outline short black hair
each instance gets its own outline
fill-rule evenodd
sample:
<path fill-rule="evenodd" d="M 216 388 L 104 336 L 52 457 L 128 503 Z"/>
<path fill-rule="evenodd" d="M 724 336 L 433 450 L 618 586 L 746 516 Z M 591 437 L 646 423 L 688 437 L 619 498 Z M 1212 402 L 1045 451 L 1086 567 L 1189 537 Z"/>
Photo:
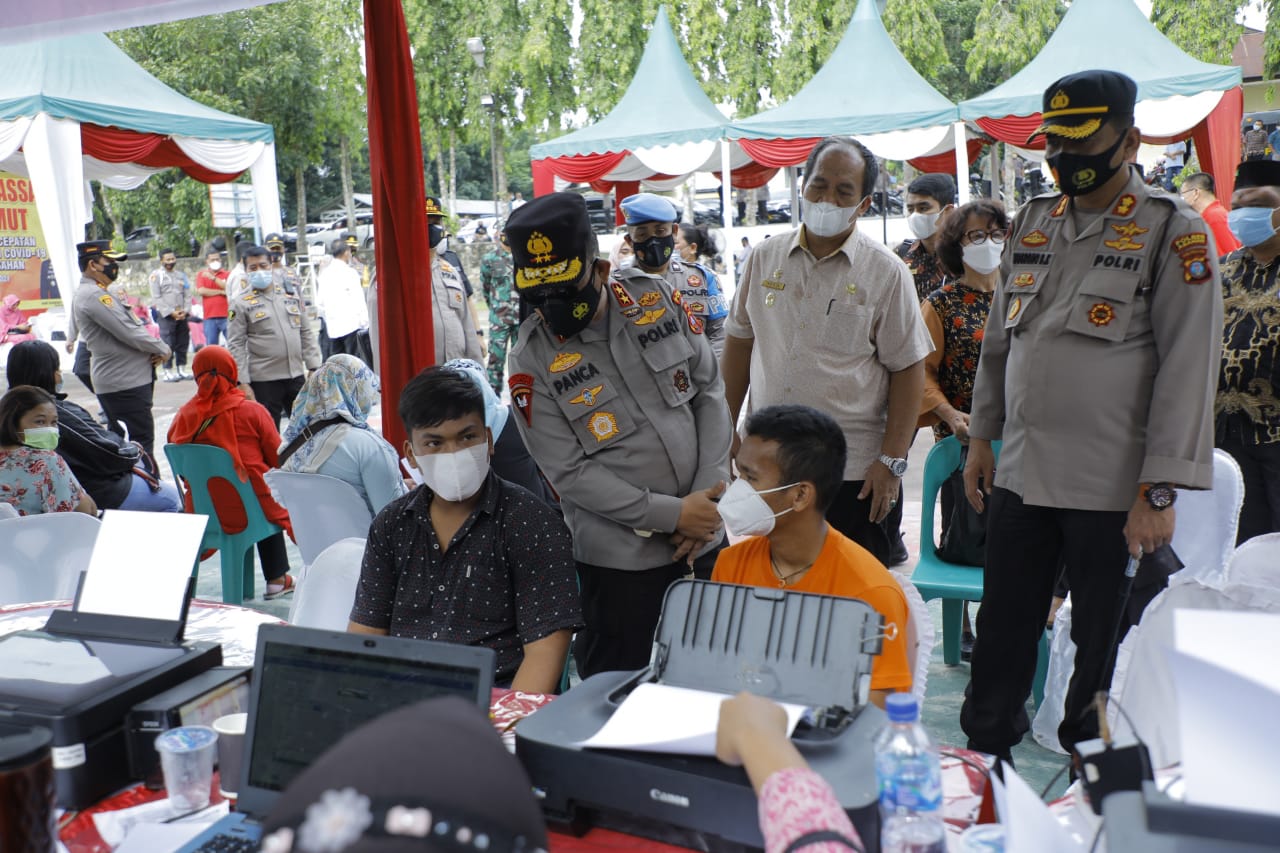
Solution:
<path fill-rule="evenodd" d="M 686 243 L 697 245 L 697 257 L 713 258 L 716 253 L 716 245 L 706 226 L 687 223 L 681 223 L 679 227 L 682 236 Z"/>
<path fill-rule="evenodd" d="M 1216 193 L 1214 180 L 1212 176 L 1203 172 L 1197 172 L 1184 176 L 1181 186 L 1185 188 L 1195 189 L 1208 192 L 1212 194 Z"/>
<path fill-rule="evenodd" d="M 264 247 L 252 244 L 241 244 L 237 249 L 242 263 L 247 264 L 248 259 L 254 257 L 267 257 L 269 260 L 270 252 Z"/>
<path fill-rule="evenodd" d="M 951 175 L 944 173 L 927 173 L 919 176 L 910 182 L 907 188 L 907 193 L 926 196 L 934 199 L 943 207 L 954 203 L 956 195 L 955 181 Z"/>
<path fill-rule="evenodd" d="M 805 162 L 803 180 L 807 181 L 811 175 L 822 152 L 833 147 L 845 147 L 857 153 L 865 162 L 860 190 L 864 198 L 875 190 L 879 175 L 879 162 L 873 153 L 862 143 L 853 137 L 836 135 L 824 138 L 814 146 Z"/>
<path fill-rule="evenodd" d="M 236 255 L 238 260 L 242 262 L 246 256 L 248 251 L 253 248 L 257 248 L 251 241 L 242 241 L 236 244 Z"/>
<path fill-rule="evenodd" d="M 18 425 L 22 417 L 34 408 L 44 404 L 52 404 L 56 401 L 50 393 L 40 388 L 26 385 L 11 386 L 7 393 L 0 400 L 0 446 L 16 446 L 22 444 L 21 429 Z"/>
<path fill-rule="evenodd" d="M 33 386 L 54 394 L 56 386 L 55 375 L 60 368 L 60 358 L 55 348 L 45 341 L 39 340 L 28 340 L 14 345 L 8 356 L 6 368 L 6 376 L 10 388 L 21 386 Z"/>
<path fill-rule="evenodd" d="M 338 258 L 345 254 L 349 251 L 350 247 L 344 238 L 340 237 L 334 239 L 330 244 L 330 253 L 334 258 Z"/>
<path fill-rule="evenodd" d="M 398 412 L 407 436 L 411 439 L 414 430 L 436 426 L 448 420 L 453 420 L 477 413 L 484 422 L 485 402 L 483 394 L 477 383 L 462 371 L 434 365 L 425 369 L 410 380 L 403 389 L 399 399 Z"/>
<path fill-rule="evenodd" d="M 173 254 L 176 259 L 176 252 L 171 248 L 165 248 L 158 254 L 161 258 L 165 255 L 169 254 Z"/>
<path fill-rule="evenodd" d="M 814 483 L 817 495 L 817 508 L 824 514 L 834 501 L 843 482 L 847 451 L 845 437 L 840 427 L 830 415 L 809 406 L 788 404 L 765 407 L 749 416 L 745 425 L 746 435 L 778 443 L 776 458 L 783 484 L 803 482 Z"/>
<path fill-rule="evenodd" d="M 1008 229 L 1010 220 L 1004 206 L 997 200 L 982 198 L 951 210 L 939 224 L 935 246 L 937 257 L 948 273 L 956 277 L 964 275 L 962 240 L 966 232 L 966 224 L 969 217 L 975 215 L 985 221 L 994 222 L 997 228 Z"/>

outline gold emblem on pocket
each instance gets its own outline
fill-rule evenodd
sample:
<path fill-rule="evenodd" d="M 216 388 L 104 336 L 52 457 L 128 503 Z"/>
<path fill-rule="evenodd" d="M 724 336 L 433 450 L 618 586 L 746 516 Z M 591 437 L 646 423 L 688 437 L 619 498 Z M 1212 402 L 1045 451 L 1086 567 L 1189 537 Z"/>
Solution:
<path fill-rule="evenodd" d="M 605 412 L 600 412 L 590 417 L 588 421 L 588 428 L 599 443 L 616 436 L 618 432 L 617 420 L 613 414 Z"/>

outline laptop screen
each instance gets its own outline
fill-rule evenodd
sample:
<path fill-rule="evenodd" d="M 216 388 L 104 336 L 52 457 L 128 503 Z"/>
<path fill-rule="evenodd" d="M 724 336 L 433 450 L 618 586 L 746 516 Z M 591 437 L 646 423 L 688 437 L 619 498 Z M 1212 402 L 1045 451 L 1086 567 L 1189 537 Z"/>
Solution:
<path fill-rule="evenodd" d="M 367 650 L 358 635 L 335 635 L 316 632 L 327 638 L 329 647 L 302 645 L 291 642 L 260 641 L 256 677 L 259 681 L 247 757 L 246 791 L 280 792 L 307 766 L 351 731 L 382 714 L 436 696 L 456 695 L 486 707 L 492 674 L 492 657 L 488 658 L 488 674 L 480 666 L 441 662 L 431 651 L 442 644 L 381 638 Z M 446 647 L 446 657 L 468 657 L 457 653 L 483 650 Z M 351 651 L 333 648 L 332 643 L 350 639 Z M 405 656 L 405 643 L 412 643 L 417 654 Z M 281 639 L 304 629 L 286 629 Z"/>

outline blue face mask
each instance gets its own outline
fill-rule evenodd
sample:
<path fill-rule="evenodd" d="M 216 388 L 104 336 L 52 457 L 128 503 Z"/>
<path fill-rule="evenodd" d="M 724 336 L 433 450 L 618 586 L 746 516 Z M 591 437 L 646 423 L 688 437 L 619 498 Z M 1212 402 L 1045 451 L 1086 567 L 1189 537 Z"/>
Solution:
<path fill-rule="evenodd" d="M 1273 209 L 1262 207 L 1244 207 L 1231 210 L 1228 216 L 1229 229 L 1245 247 L 1255 247 L 1269 240 L 1277 232 L 1271 221 Z"/>
<path fill-rule="evenodd" d="M 248 281 L 253 289 L 260 291 L 264 290 L 271 286 L 273 279 L 270 270 L 257 270 L 252 272 L 248 276 Z"/>

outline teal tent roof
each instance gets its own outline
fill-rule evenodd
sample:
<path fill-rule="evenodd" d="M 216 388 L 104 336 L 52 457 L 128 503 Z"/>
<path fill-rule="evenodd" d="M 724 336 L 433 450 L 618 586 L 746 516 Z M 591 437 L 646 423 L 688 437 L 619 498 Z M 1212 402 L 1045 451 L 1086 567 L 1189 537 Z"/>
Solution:
<path fill-rule="evenodd" d="M 271 142 L 274 138 L 272 126 L 221 112 L 179 94 L 149 74 L 103 34 L 91 33 L 7 46 L 0 58 L 0 121 L 43 114 L 87 123 L 150 133 L 197 138 Z"/>
<path fill-rule="evenodd" d="M 727 120 L 712 103 L 694 77 L 675 39 L 665 6 L 659 10 L 632 82 L 618 104 L 600 121 L 561 137 L 530 147 L 531 159 L 629 151 L 638 148 L 722 139 Z M 655 110 L 655 92 L 662 94 Z"/>
<path fill-rule="evenodd" d="M 1237 67 L 1204 63 L 1189 56 L 1158 31 L 1131 0 L 1075 0 L 1044 47 L 1021 71 L 989 92 L 959 104 L 962 117 L 970 121 L 985 117 L 1028 116 L 1041 112 L 1043 91 L 1060 77 L 1079 71 L 1099 68 L 1124 72 L 1138 83 L 1138 100 L 1159 99 L 1216 90 L 1226 90 L 1242 84 L 1242 71 Z"/>
<path fill-rule="evenodd" d="M 730 138 L 776 139 L 817 137 L 835 134 L 869 134 L 942 125 L 957 121 L 957 107 L 927 82 L 900 53 L 883 26 L 874 0 L 860 0 L 846 31 L 827 62 L 797 94 L 778 107 L 734 123 L 728 133 Z"/>

